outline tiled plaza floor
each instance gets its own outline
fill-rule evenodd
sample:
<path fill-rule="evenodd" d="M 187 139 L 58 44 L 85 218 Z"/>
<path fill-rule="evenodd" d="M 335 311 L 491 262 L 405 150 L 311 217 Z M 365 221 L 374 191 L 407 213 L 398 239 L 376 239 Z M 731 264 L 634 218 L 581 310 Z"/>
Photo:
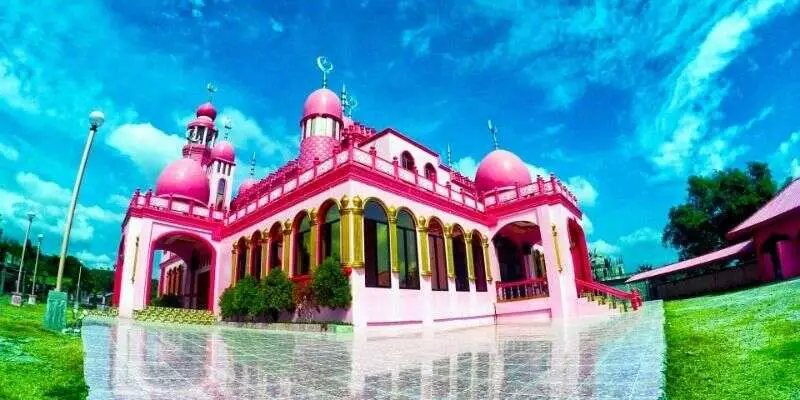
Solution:
<path fill-rule="evenodd" d="M 659 399 L 663 392 L 663 363 L 665 355 L 662 306 L 660 302 L 650 302 L 639 312 L 628 313 L 613 319 L 568 324 L 508 324 L 437 333 L 424 333 L 391 338 L 367 338 L 357 335 L 297 333 L 218 328 L 148 326 L 122 323 L 113 325 L 91 322 L 84 327 L 85 375 L 92 399 L 257 399 L 290 398 L 313 399 L 435 399 L 442 398 L 465 399 Z"/>

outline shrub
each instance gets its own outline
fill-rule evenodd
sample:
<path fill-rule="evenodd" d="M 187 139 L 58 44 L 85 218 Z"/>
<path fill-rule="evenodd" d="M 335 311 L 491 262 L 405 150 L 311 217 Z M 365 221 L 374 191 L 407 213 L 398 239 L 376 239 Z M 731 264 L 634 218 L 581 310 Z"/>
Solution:
<path fill-rule="evenodd" d="M 349 279 L 345 275 L 338 260 L 334 258 L 327 258 L 322 264 L 317 267 L 313 274 L 312 286 L 313 294 L 316 304 L 320 306 L 325 306 L 334 309 L 342 309 L 350 307 L 352 300 L 351 289 Z"/>
<path fill-rule="evenodd" d="M 258 283 L 254 278 L 249 276 L 237 281 L 234 291 L 234 313 L 238 316 L 245 316 L 248 320 L 264 314 L 263 301 L 260 300 Z"/>
<path fill-rule="evenodd" d="M 235 287 L 230 287 L 224 290 L 220 298 L 220 308 L 223 319 L 230 319 L 237 315 L 235 308 L 235 301 L 236 291 Z"/>
<path fill-rule="evenodd" d="M 181 308 L 182 306 L 179 296 L 175 295 L 164 295 L 157 298 L 154 303 L 155 306 L 163 307 L 176 308 Z"/>
<path fill-rule="evenodd" d="M 311 319 L 312 315 L 312 309 L 319 309 L 315 302 L 311 282 L 307 280 L 303 281 L 299 281 L 294 284 L 293 293 L 292 291 L 293 303 L 295 304 L 297 312 L 297 319 L 300 321 L 307 321 Z"/>
<path fill-rule="evenodd" d="M 280 311 L 286 310 L 290 310 L 294 307 L 293 294 L 294 284 L 281 269 L 273 269 L 261 283 L 260 292 L 260 298 L 265 313 L 271 317 L 273 321 L 277 321 Z"/>

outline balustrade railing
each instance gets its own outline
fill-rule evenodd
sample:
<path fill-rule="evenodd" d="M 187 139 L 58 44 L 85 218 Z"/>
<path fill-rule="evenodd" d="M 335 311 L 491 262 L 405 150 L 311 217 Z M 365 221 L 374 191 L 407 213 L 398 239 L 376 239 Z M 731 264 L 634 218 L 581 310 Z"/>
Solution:
<path fill-rule="evenodd" d="M 626 292 L 622 290 L 596 282 L 585 281 L 576 279 L 576 286 L 579 296 L 583 297 L 587 297 L 591 300 L 599 299 L 600 302 L 609 302 L 610 306 L 614 306 L 618 303 L 626 307 L 629 305 L 635 312 L 642 304 L 642 300 L 638 290 L 634 288 L 631 292 Z"/>
<path fill-rule="evenodd" d="M 157 210 L 200 220 L 213 221 L 223 221 L 226 214 L 222 211 L 196 205 L 193 202 L 177 198 L 170 197 L 157 197 L 153 196 L 152 191 L 149 190 L 143 194 L 137 189 L 134 193 L 129 206 L 130 209 L 144 209 Z"/>
<path fill-rule="evenodd" d="M 497 300 L 500 302 L 522 300 L 543 297 L 547 297 L 549 294 L 546 278 L 532 278 L 524 280 L 509 282 L 497 282 L 495 286 L 497 294 Z"/>

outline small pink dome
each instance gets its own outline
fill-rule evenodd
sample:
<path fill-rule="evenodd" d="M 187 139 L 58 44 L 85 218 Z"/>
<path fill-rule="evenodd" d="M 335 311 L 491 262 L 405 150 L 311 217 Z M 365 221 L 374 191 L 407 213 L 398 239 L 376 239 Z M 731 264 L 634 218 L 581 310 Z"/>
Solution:
<path fill-rule="evenodd" d="M 168 165 L 162 172 L 157 180 L 155 192 L 156 196 L 167 196 L 171 195 L 175 198 L 194 201 L 202 205 L 207 205 L 209 200 L 210 190 L 209 182 L 204 169 L 197 161 L 189 158 L 181 158 Z"/>
<path fill-rule="evenodd" d="M 477 189 L 484 192 L 516 185 L 526 185 L 532 182 L 530 172 L 521 159 L 509 151 L 497 149 L 489 153 L 480 163 L 477 170 L 475 178 L 475 185 Z"/>
<path fill-rule="evenodd" d="M 339 98 L 334 92 L 326 88 L 322 88 L 316 90 L 309 95 L 304 104 L 303 118 L 316 115 L 327 115 L 342 119 L 342 106 Z"/>
<path fill-rule="evenodd" d="M 206 102 L 198 107 L 196 111 L 196 116 L 199 117 L 204 116 L 209 118 L 213 121 L 217 117 L 217 112 L 214 106 L 210 102 Z"/>
<path fill-rule="evenodd" d="M 240 194 L 245 192 L 255 186 L 257 182 L 256 180 L 252 178 L 248 178 L 241 184 L 239 188 L 239 192 Z"/>
<path fill-rule="evenodd" d="M 235 153 L 233 145 L 227 140 L 222 140 L 213 147 L 211 151 L 211 158 L 220 160 L 225 161 L 229 163 L 234 163 L 235 159 Z"/>

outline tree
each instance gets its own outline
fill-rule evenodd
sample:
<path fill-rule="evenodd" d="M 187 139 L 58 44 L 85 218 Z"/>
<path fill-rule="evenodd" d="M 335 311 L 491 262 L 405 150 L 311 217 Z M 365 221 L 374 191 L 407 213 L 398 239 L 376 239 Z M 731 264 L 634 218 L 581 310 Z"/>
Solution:
<path fill-rule="evenodd" d="M 750 162 L 746 171 L 733 168 L 715 172 L 711 177 L 692 176 L 688 179 L 687 198 L 686 203 L 670 208 L 668 222 L 664 229 L 662 240 L 664 244 L 677 249 L 681 260 L 692 258 L 721 248 L 725 242 L 725 234 L 770 200 L 776 194 L 776 184 L 766 163 Z"/>
<path fill-rule="evenodd" d="M 639 273 L 645 272 L 648 271 L 653 270 L 654 268 L 652 265 L 648 264 L 643 264 L 639 266 L 636 272 Z"/>

